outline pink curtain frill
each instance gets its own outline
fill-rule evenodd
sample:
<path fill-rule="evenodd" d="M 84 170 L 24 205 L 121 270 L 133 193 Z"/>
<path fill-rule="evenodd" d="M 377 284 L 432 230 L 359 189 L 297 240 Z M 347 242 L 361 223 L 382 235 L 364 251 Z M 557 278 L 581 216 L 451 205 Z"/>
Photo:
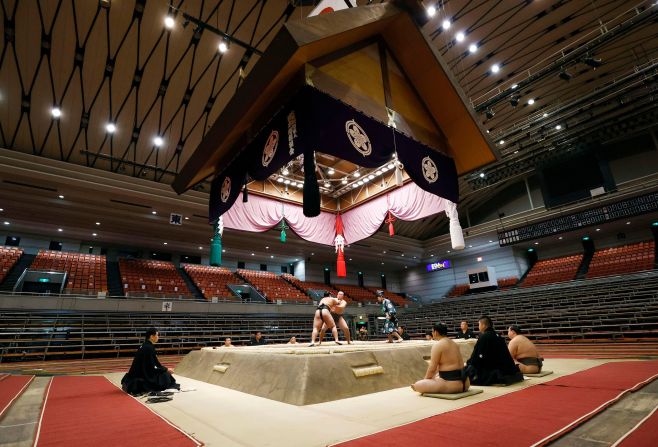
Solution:
<path fill-rule="evenodd" d="M 237 201 L 223 216 L 224 227 L 237 230 L 256 232 L 264 232 L 274 227 L 285 217 L 288 226 L 299 236 L 308 241 L 328 245 L 333 245 L 335 233 L 335 214 L 322 211 L 318 217 L 310 218 L 304 216 L 302 206 L 285 203 L 252 194 L 247 202 Z"/>
<path fill-rule="evenodd" d="M 408 184 L 391 192 L 376 198 L 346 212 L 342 216 L 344 227 L 344 236 L 347 244 L 355 243 L 372 235 L 379 229 L 386 216 L 389 209 L 396 218 L 407 221 L 417 220 L 444 211 L 451 206 L 452 202 L 423 190 L 413 183 Z"/>

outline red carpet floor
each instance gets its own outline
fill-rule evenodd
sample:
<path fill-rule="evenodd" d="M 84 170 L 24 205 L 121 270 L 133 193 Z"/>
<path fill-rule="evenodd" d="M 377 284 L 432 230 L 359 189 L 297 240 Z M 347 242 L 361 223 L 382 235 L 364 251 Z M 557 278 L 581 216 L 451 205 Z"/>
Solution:
<path fill-rule="evenodd" d="M 610 447 L 655 447 L 658 443 L 658 406 L 651 413 L 632 430 Z"/>
<path fill-rule="evenodd" d="M 198 446 L 202 444 L 188 436 L 135 399 L 121 391 L 104 377 L 98 376 L 79 377 L 69 376 L 60 376 L 52 379 L 48 387 L 35 441 L 35 446 L 88 446 L 99 447 L 120 446 L 124 447 L 161 446 Z"/>
<path fill-rule="evenodd" d="M 23 376 L 0 374 L 0 417 L 2 417 L 9 408 L 15 399 L 17 399 L 28 386 L 35 376 Z"/>
<path fill-rule="evenodd" d="M 615 402 L 628 391 L 636 388 L 658 374 L 658 361 L 646 362 L 624 362 L 604 365 L 456 410 L 337 445 L 348 447 L 417 445 L 458 446 L 471 445 L 484 446 L 535 446 L 544 445 L 569 431 Z M 586 381 L 589 387 L 581 387 Z M 523 414 L 523 421 L 518 419 Z"/>

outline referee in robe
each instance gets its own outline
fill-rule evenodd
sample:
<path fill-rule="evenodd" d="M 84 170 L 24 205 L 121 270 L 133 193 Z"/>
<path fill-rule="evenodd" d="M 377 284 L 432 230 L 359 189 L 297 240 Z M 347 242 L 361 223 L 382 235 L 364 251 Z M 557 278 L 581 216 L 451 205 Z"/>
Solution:
<path fill-rule="evenodd" d="M 124 376 L 121 381 L 123 390 L 132 395 L 137 395 L 149 392 L 154 392 L 163 391 L 169 389 L 176 389 L 180 390 L 180 386 L 172 376 L 173 370 L 164 367 L 159 361 L 156 354 L 155 345 L 158 341 L 159 335 L 156 328 L 151 328 L 146 331 L 146 338 L 144 342 L 137 351 L 129 371 Z"/>

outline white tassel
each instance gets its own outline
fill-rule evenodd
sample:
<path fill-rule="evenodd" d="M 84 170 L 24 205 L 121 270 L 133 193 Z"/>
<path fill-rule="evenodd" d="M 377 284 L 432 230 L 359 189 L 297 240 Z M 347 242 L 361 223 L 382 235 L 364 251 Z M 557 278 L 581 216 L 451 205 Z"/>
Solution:
<path fill-rule="evenodd" d="M 397 161 L 395 164 L 395 178 L 396 186 L 402 186 L 403 184 L 403 175 L 402 171 L 403 169 L 403 165 L 401 162 Z"/>
<path fill-rule="evenodd" d="M 448 201 L 448 205 L 445 211 L 450 220 L 450 225 L 449 225 L 452 248 L 455 250 L 463 250 L 465 247 L 465 243 L 461 226 L 460 225 L 458 217 L 457 206 L 455 203 Z"/>

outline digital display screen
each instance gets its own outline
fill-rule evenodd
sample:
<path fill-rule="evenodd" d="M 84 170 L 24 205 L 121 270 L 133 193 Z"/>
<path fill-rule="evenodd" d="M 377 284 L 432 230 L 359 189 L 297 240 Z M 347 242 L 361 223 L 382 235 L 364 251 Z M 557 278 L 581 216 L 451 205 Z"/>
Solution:
<path fill-rule="evenodd" d="M 449 260 L 442 260 L 444 261 L 434 262 L 436 263 L 427 264 L 426 268 L 428 272 L 447 269 L 451 268 L 451 264 Z"/>

